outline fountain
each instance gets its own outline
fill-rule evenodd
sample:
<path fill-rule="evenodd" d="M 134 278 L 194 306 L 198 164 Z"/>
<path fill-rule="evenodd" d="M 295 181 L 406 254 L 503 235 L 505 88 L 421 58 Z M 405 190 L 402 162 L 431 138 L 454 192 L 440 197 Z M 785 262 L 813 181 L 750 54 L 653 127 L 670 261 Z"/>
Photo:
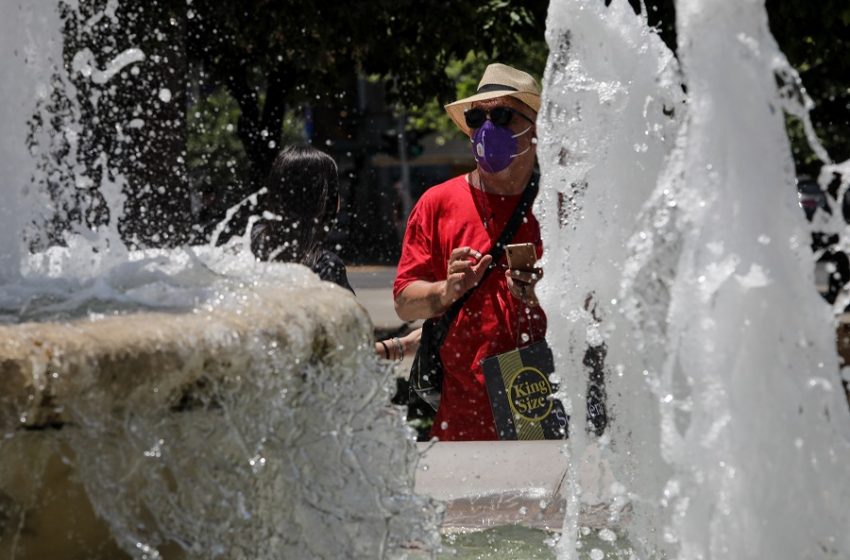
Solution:
<path fill-rule="evenodd" d="M 95 172 L 84 164 L 79 139 L 84 136 L 83 101 L 104 103 L 118 80 L 145 73 L 146 54 L 138 49 L 70 52 L 72 63 L 64 66 L 57 3 L 9 3 L 11 8 L 0 29 L 4 78 L 2 286 L 0 296 L 0 552 L 3 558 L 158 558 L 391 557 L 437 546 L 438 511 L 434 503 L 413 493 L 413 473 L 417 452 L 400 412 L 389 405 L 391 371 L 373 355 L 369 316 L 346 290 L 322 282 L 301 265 L 256 263 L 238 238 L 231 245 L 169 249 L 131 249 L 119 237 L 127 180 L 103 151 L 95 160 Z M 20 235 L 44 217 L 42 184 L 56 180 L 34 165 L 65 145 L 71 193 L 98 187 L 110 211 L 103 220 L 71 221 L 60 243 L 40 250 L 40 238 Z M 85 18 L 74 2 L 59 2 L 64 17 L 89 28 L 116 17 L 117 3 L 110 1 Z M 51 119 L 46 107 L 58 92 L 66 97 L 61 119 Z M 142 127 L 131 113 L 115 135 Z M 100 98 L 80 98 L 85 90 Z"/>
<path fill-rule="evenodd" d="M 850 416 L 841 386 L 832 312 L 813 289 L 813 265 L 806 228 L 797 202 L 783 110 L 805 117 L 805 93 L 769 32 L 764 4 L 758 1 L 684 0 L 677 1 L 678 61 L 625 2 L 552 2 L 547 32 L 551 52 L 544 85 L 540 154 L 545 187 L 537 208 L 543 218 L 546 278 L 541 301 L 548 312 L 567 403 L 584 402 L 583 350 L 588 345 L 606 345 L 612 428 L 597 444 L 617 481 L 612 490 L 611 521 L 629 516 L 623 531 L 638 558 L 845 558 L 850 556 L 847 467 L 850 456 Z M 582 489 L 573 481 L 564 535 L 580 536 L 578 510 Z M 572 559 L 583 548 L 581 539 L 561 538 L 560 555 Z M 571 457 L 580 457 L 587 442 L 580 427 L 570 443 Z"/>
<path fill-rule="evenodd" d="M 419 455 L 397 411 L 386 406 L 390 372 L 372 356 L 367 315 L 348 293 L 320 282 L 302 266 L 258 264 L 239 246 L 130 250 L 116 234 L 126 180 L 119 171 L 99 176 L 112 212 L 96 229 L 72 228 L 59 246 L 32 249 L 19 234 L 41 215 L 29 213 L 42 194 L 30 184 L 33 157 L 50 148 L 50 137 L 36 133 L 25 148 L 32 103 L 49 95 L 53 75 L 66 85 L 55 9 L 17 3 L 0 25 L 0 54 L 5 71 L 21 79 L 4 81 L 3 129 L 4 204 L 0 209 L 0 429 L 0 556 L 20 558 L 70 556 L 155 558 L 396 557 L 438 549 L 441 508 L 418 491 L 447 502 L 446 530 L 515 524 L 561 531 L 552 548 L 560 558 L 848 558 L 849 490 L 844 472 L 850 455 L 850 419 L 841 389 L 832 315 L 814 290 L 806 227 L 796 202 L 783 110 L 806 118 L 805 93 L 770 35 L 763 4 L 754 0 L 678 0 L 679 50 L 675 57 L 625 0 L 552 0 L 547 28 L 550 56 L 545 76 L 538 151 L 545 183 L 536 207 L 544 232 L 546 277 L 540 287 L 565 402 L 574 422 L 569 445 L 554 442 L 438 444 L 426 451 L 413 481 Z M 606 347 L 611 428 L 593 439 L 582 429 L 586 371 L 582 361 L 587 345 Z M 132 48 L 103 57 L 91 50 L 73 55 L 71 69 L 101 87 L 148 59 Z M 512 528 L 484 535 L 477 544 L 505 557 L 546 557 L 548 535 Z M 111 0 L 90 20 L 114 17 L 117 4 Z M 464 539 L 453 534 L 444 539 L 450 549 Z M 48 531 L 68 538 L 40 539 Z"/>

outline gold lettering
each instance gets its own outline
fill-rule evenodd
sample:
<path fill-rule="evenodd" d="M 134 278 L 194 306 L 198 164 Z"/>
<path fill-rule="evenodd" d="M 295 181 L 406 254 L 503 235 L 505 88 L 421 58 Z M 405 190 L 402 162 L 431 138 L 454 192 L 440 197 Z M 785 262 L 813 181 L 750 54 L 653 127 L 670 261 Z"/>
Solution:
<path fill-rule="evenodd" d="M 538 397 L 536 398 L 530 399 L 528 407 L 532 410 L 543 407 L 545 402 L 545 397 Z"/>
<path fill-rule="evenodd" d="M 527 397 L 529 393 L 528 388 L 528 382 L 522 384 L 513 386 L 514 392 L 514 398 Z"/>
<path fill-rule="evenodd" d="M 540 392 L 541 393 L 548 393 L 548 389 L 544 381 L 540 381 L 531 385 L 529 392 L 532 393 Z"/>

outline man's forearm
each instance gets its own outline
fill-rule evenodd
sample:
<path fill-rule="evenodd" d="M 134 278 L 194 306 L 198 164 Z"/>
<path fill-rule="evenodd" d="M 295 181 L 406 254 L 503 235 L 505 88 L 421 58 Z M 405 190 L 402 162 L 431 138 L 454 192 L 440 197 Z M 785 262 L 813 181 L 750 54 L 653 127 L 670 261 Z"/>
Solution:
<path fill-rule="evenodd" d="M 448 309 L 450 302 L 447 302 L 446 281 L 432 282 L 417 280 L 408 285 L 395 299 L 395 308 L 398 315 L 402 320 L 409 321 L 420 319 L 426 319 L 440 315 Z"/>

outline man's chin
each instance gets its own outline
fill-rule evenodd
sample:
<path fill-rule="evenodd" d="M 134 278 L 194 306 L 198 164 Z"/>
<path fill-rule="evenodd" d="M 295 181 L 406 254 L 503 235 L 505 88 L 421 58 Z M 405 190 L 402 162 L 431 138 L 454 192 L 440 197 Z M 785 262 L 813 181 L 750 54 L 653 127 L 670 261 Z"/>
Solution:
<path fill-rule="evenodd" d="M 511 169 L 513 166 L 513 164 L 502 170 L 495 172 L 487 171 L 480 166 L 478 168 L 480 174 L 486 179 L 508 179 L 511 175 Z"/>

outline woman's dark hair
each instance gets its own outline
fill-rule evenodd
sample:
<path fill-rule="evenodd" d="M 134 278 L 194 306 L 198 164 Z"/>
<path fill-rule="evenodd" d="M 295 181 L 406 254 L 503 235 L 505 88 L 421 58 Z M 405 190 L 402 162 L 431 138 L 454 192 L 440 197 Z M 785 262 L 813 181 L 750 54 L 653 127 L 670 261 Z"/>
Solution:
<path fill-rule="evenodd" d="M 292 262 L 313 266 L 321 253 L 322 244 L 333 226 L 337 214 L 339 186 L 337 165 L 329 155 L 309 145 L 287 147 L 280 152 L 274 162 L 267 180 L 267 193 L 262 197 L 261 210 L 281 217 L 277 219 L 262 218 L 252 229 L 251 250 L 259 259 Z"/>

